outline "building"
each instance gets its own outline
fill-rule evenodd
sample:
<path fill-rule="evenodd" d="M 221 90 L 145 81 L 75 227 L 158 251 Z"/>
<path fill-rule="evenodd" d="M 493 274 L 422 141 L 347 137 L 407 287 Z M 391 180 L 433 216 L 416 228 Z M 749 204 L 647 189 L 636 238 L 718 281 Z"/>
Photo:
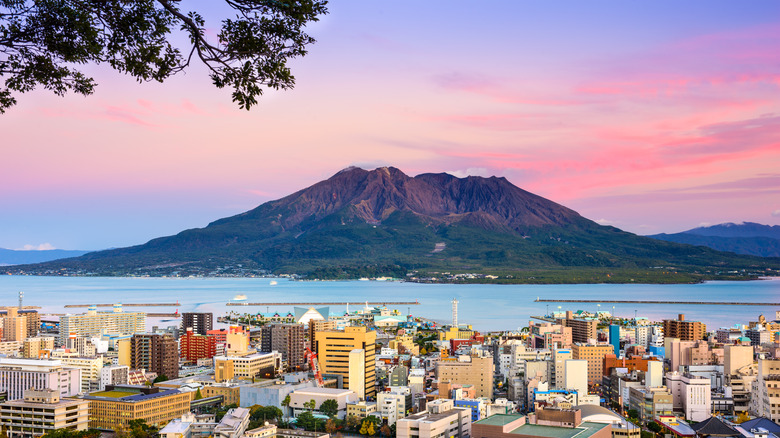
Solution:
<path fill-rule="evenodd" d="M 278 380 L 267 380 L 254 383 L 240 385 L 240 407 L 250 407 L 254 405 L 269 406 L 276 406 L 284 411 L 287 416 L 287 408 L 282 405 L 283 400 L 295 390 L 311 388 L 317 387 L 314 380 L 306 380 L 295 382 L 286 382 L 282 383 Z"/>
<path fill-rule="evenodd" d="M 750 346 L 759 346 L 772 343 L 773 338 L 772 333 L 764 328 L 763 326 L 757 326 L 756 328 L 745 330 L 745 335 L 750 341 Z"/>
<path fill-rule="evenodd" d="M 317 332 L 324 331 L 334 331 L 338 329 L 337 325 L 337 321 L 333 320 L 314 319 L 310 319 L 308 323 L 308 336 L 309 344 L 312 350 L 316 352 L 316 346 L 314 345 Z"/>
<path fill-rule="evenodd" d="M 229 381 L 235 379 L 273 378 L 282 372 L 282 363 L 281 354 L 277 352 L 272 352 L 268 353 L 256 353 L 244 356 L 214 356 L 215 376 L 215 381 L 220 382 Z"/>
<path fill-rule="evenodd" d="M 377 393 L 377 410 L 380 418 L 386 420 L 388 425 L 392 425 L 398 420 L 406 416 L 411 409 L 412 399 L 412 395 L 410 389 L 404 386 L 390 387 L 389 390 Z"/>
<path fill-rule="evenodd" d="M 103 366 L 103 357 L 83 357 L 79 356 L 75 353 L 54 353 L 51 358 L 60 360 L 64 366 L 81 370 L 81 392 L 86 393 L 99 390 L 101 377 L 101 373 Z"/>
<path fill-rule="evenodd" d="M 104 391 L 106 386 L 112 385 L 115 386 L 129 384 L 129 367 L 125 365 L 113 365 L 109 366 L 104 366 L 100 372 L 100 377 L 99 390 Z"/>
<path fill-rule="evenodd" d="M 370 398 L 376 397 L 375 377 L 376 332 L 367 330 L 363 325 L 354 327 L 345 327 L 344 331 L 326 330 L 316 332 L 314 345 L 317 354 L 321 372 L 325 374 L 333 374 L 342 376 L 344 380 L 343 385 L 350 388 L 350 353 L 356 349 L 364 349 L 364 368 L 363 377 L 365 397 Z"/>
<path fill-rule="evenodd" d="M 83 399 L 89 401 L 89 427 L 115 431 L 127 428 L 130 421 L 135 420 L 144 420 L 148 425 L 163 426 L 168 422 L 185 414 L 190 411 L 190 402 L 191 394 L 174 389 L 163 390 L 157 387 L 152 387 L 125 385 L 107 385 L 106 390 L 85 395 Z"/>
<path fill-rule="evenodd" d="M 568 348 L 572 343 L 572 328 L 564 326 L 560 324 L 554 324 L 549 322 L 537 323 L 529 322 L 529 329 L 527 341 L 528 348 L 543 349 Z"/>
<path fill-rule="evenodd" d="M 473 385 L 476 390 L 476 396 L 479 397 L 493 398 L 493 379 L 494 365 L 492 356 L 482 355 L 464 355 L 454 359 L 443 359 L 436 364 L 436 377 L 440 383 L 457 383 L 463 385 Z"/>
<path fill-rule="evenodd" d="M 703 339 L 706 331 L 706 325 L 697 321 L 686 321 L 684 315 L 685 314 L 679 314 L 677 320 L 663 320 L 663 326 L 664 336 L 668 338 L 676 338 L 685 341 L 695 341 Z"/>
<path fill-rule="evenodd" d="M 712 402 L 711 404 L 711 382 L 709 378 L 697 377 L 687 373 L 681 375 L 677 370 L 666 374 L 666 385 L 673 398 L 673 410 L 683 412 L 686 420 L 699 422 L 711 417 Z"/>
<path fill-rule="evenodd" d="M 619 357 L 621 348 L 620 347 L 620 329 L 621 327 L 617 325 L 611 324 L 609 327 L 609 344 L 614 347 L 614 352 L 615 356 Z"/>
<path fill-rule="evenodd" d="M 628 403 L 629 409 L 634 409 L 638 412 L 640 421 L 644 423 L 651 421 L 660 416 L 668 416 L 673 414 L 673 397 L 665 387 L 650 388 L 644 387 L 629 387 L 629 398 Z"/>
<path fill-rule="evenodd" d="M 594 318 L 593 319 L 575 318 L 574 319 L 573 312 L 567 311 L 564 318 L 556 320 L 558 324 L 564 327 L 570 327 L 572 330 L 572 343 L 586 343 L 597 338 L 597 332 L 598 320 Z"/>
<path fill-rule="evenodd" d="M 134 334 L 130 342 L 130 356 L 131 368 L 136 369 L 142 369 L 170 379 L 178 377 L 179 363 L 178 345 L 173 336 L 168 335 L 143 333 L 145 334 Z"/>
<path fill-rule="evenodd" d="M 408 416 L 396 422 L 396 438 L 431 438 L 446 437 L 465 438 L 471 436 L 471 409 L 467 408 L 455 407 L 453 400 L 439 399 L 427 403 L 427 411 Z"/>
<path fill-rule="evenodd" d="M 354 403 L 360 401 L 355 393 L 349 390 L 333 388 L 327 388 L 312 387 L 294 390 L 290 395 L 290 402 L 289 406 L 293 412 L 293 416 L 297 417 L 301 413 L 311 410 L 304 405 L 312 400 L 315 402 L 314 413 L 320 413 L 319 408 L 324 401 L 331 400 L 335 400 L 337 404 L 337 412 L 336 417 L 343 420 L 346 416 L 348 403 Z"/>
<path fill-rule="evenodd" d="M 654 361 L 658 361 L 658 359 L 652 356 L 648 357 L 637 356 L 623 357 L 618 358 L 611 354 L 604 356 L 603 375 L 606 376 L 610 375 L 613 368 L 625 368 L 628 372 L 637 371 L 647 372 L 648 368 L 648 362 Z"/>
<path fill-rule="evenodd" d="M 212 358 L 217 354 L 216 339 L 214 336 L 196 334 L 192 327 L 187 327 L 184 336 L 180 337 L 179 341 L 180 357 L 190 362 L 195 363 L 200 359 L 205 359 Z"/>
<path fill-rule="evenodd" d="M 201 391 L 204 398 L 219 396 L 223 396 L 223 405 L 240 405 L 240 386 L 236 384 L 221 383 L 223 384 L 216 384 L 204 386 Z"/>
<path fill-rule="evenodd" d="M 209 331 L 213 330 L 213 313 L 184 312 L 180 315 L 182 319 L 181 324 L 181 331 L 186 332 L 188 328 L 191 328 L 194 334 L 206 336 Z"/>
<path fill-rule="evenodd" d="M 0 422 L 8 438 L 28 438 L 39 437 L 54 430 L 65 429 L 80 431 L 87 429 L 89 420 L 89 401 L 72 398 L 61 398 L 58 391 L 50 389 L 26 389 L 22 399 L 6 401 L 0 404 Z"/>
<path fill-rule="evenodd" d="M 283 362 L 287 365 L 287 370 L 298 370 L 302 369 L 304 362 L 304 326 L 301 324 L 288 324 L 274 323 L 263 326 L 261 330 L 261 351 L 266 352 L 276 351 L 281 353 Z"/>
<path fill-rule="evenodd" d="M 550 361 L 548 363 L 548 369 L 547 376 L 550 387 L 554 389 L 566 389 L 564 384 L 564 379 L 565 361 L 573 359 L 572 351 L 569 349 L 554 349 L 552 352 Z"/>
<path fill-rule="evenodd" d="M 581 417 L 583 422 L 589 422 L 607 424 L 611 425 L 611 432 L 612 438 L 640 438 L 641 434 L 641 428 L 628 421 L 627 419 L 608 409 L 597 405 L 582 405 L 574 407 L 581 412 Z"/>
<path fill-rule="evenodd" d="M 6 316 L 3 319 L 3 330 L 2 332 L 4 341 L 24 341 L 27 337 L 27 317 L 19 315 L 19 307 L 8 307 Z"/>
<path fill-rule="evenodd" d="M 752 382 L 749 412 L 759 417 L 763 417 L 780 424 L 780 388 L 780 359 L 762 359 L 758 361 L 758 369 L 757 378 Z"/>
<path fill-rule="evenodd" d="M 54 349 L 55 337 L 31 337 L 24 340 L 23 345 L 23 358 L 40 359 L 42 355 L 46 355 Z"/>
<path fill-rule="evenodd" d="M 471 438 L 524 438 L 539 437 L 572 438 L 576 437 L 611 438 L 611 425 L 599 422 L 583 421 L 581 411 L 576 409 L 543 409 L 526 416 L 518 414 L 497 414 L 476 422 L 472 426 Z"/>
<path fill-rule="evenodd" d="M 238 438 L 242 436 L 249 426 L 250 420 L 250 409 L 238 407 L 229 410 L 215 427 L 212 437 L 217 438 Z"/>
<path fill-rule="evenodd" d="M 353 416 L 361 420 L 371 415 L 375 415 L 377 411 L 377 402 L 356 401 L 358 402 L 351 402 L 347 403 L 347 416 Z"/>
<path fill-rule="evenodd" d="M 609 344 L 593 344 L 575 343 L 572 347 L 572 357 L 576 360 L 587 360 L 588 364 L 588 385 L 600 384 L 603 376 L 604 359 L 606 355 L 613 354 L 614 350 L 613 346 Z"/>
<path fill-rule="evenodd" d="M 97 312 L 95 305 L 90 307 L 86 314 L 74 315 L 65 315 L 60 317 L 58 345 L 64 345 L 71 334 L 80 337 L 97 337 L 103 334 L 129 334 L 142 333 L 146 331 L 146 314 L 142 312 L 124 312 L 120 304 L 114 304 L 112 312 Z"/>
<path fill-rule="evenodd" d="M 25 391 L 31 388 L 42 389 L 51 389 L 56 391 L 60 397 L 71 397 L 76 395 L 80 392 L 81 384 L 81 371 L 76 368 L 65 367 L 60 360 L 11 359 L 7 358 L 0 358 L 0 391 L 7 391 L 7 398 L 11 400 L 22 399 Z"/>

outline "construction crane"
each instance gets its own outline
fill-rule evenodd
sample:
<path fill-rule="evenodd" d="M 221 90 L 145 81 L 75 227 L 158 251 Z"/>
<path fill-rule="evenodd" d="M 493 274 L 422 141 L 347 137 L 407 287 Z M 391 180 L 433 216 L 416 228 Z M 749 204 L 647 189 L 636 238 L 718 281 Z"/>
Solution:
<path fill-rule="evenodd" d="M 321 374 L 317 358 L 317 354 L 312 352 L 307 346 L 306 351 L 306 355 L 309 361 L 310 367 L 314 374 L 316 383 L 318 387 L 324 387 L 324 381 Z"/>

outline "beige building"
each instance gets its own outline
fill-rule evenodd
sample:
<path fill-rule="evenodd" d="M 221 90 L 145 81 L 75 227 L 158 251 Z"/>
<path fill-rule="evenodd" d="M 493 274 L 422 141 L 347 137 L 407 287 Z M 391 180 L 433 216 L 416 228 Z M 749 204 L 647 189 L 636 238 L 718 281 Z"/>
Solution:
<path fill-rule="evenodd" d="M 414 343 L 414 338 L 412 334 L 406 334 L 402 335 L 398 335 L 394 340 L 389 340 L 389 348 L 394 349 L 398 351 L 403 350 L 415 356 L 419 355 L 419 346 Z"/>
<path fill-rule="evenodd" d="M 7 314 L 3 319 L 3 341 L 24 341 L 27 337 L 27 316 L 19 316 L 17 307 L 7 307 Z"/>
<path fill-rule="evenodd" d="M 60 317 L 60 325 L 58 341 L 58 345 L 65 345 L 71 334 L 80 337 L 96 337 L 102 334 L 125 334 L 144 333 L 146 329 L 146 314 L 142 312 L 123 312 L 121 305 L 115 304 L 112 312 L 97 312 L 96 307 L 91 306 L 85 314 L 73 315 L 65 315 Z"/>
<path fill-rule="evenodd" d="M 493 358 L 489 356 L 469 355 L 462 355 L 457 358 L 443 359 L 436 364 L 436 377 L 440 383 L 455 383 L 463 385 L 474 385 L 477 397 L 493 398 L 493 379 L 494 365 Z"/>
<path fill-rule="evenodd" d="M 156 387 L 122 385 L 118 386 L 107 386 L 106 390 L 89 394 L 83 397 L 89 402 L 89 428 L 115 430 L 126 429 L 130 421 L 138 419 L 146 421 L 148 425 L 162 426 L 174 419 L 180 417 L 190 411 L 190 402 L 191 394 L 174 389 L 162 390 Z"/>
<path fill-rule="evenodd" d="M 24 340 L 23 345 L 23 358 L 39 359 L 42 355 L 46 355 L 54 349 L 55 337 L 32 337 Z"/>
<path fill-rule="evenodd" d="M 428 403 L 426 412 L 411 415 L 396 421 L 396 438 L 459 438 L 471 436 L 471 409 L 464 407 L 454 407 L 453 401 L 448 399 L 438 399 Z"/>
<path fill-rule="evenodd" d="M 18 357 L 23 348 L 23 341 L 2 341 L 0 344 L 0 353 L 9 357 Z"/>
<path fill-rule="evenodd" d="M 665 337 L 676 338 L 685 341 L 694 341 L 703 339 L 706 331 L 706 325 L 698 321 L 686 321 L 684 314 L 678 314 L 678 320 L 663 320 L 663 329 Z"/>
<path fill-rule="evenodd" d="M 365 385 L 366 381 L 365 376 L 366 369 L 365 354 L 365 350 L 361 349 L 354 349 L 349 354 L 349 368 L 348 389 L 354 392 L 361 399 L 365 399 Z"/>
<path fill-rule="evenodd" d="M 244 356 L 214 356 L 215 376 L 215 381 L 220 382 L 228 381 L 237 378 L 251 379 L 256 378 L 273 378 L 281 372 L 282 368 L 282 358 L 281 353 L 275 352 L 268 353 L 256 353 Z"/>
<path fill-rule="evenodd" d="M 439 340 L 448 341 L 454 339 L 470 339 L 474 334 L 474 332 L 471 325 L 460 325 L 456 327 L 451 326 L 446 329 L 447 330 L 443 329 L 438 332 L 439 336 Z"/>
<path fill-rule="evenodd" d="M 766 418 L 776 423 L 780 423 L 780 390 L 780 359 L 762 359 L 758 361 L 758 370 L 757 379 L 752 382 L 752 387 L 749 412 L 754 415 Z"/>
<path fill-rule="evenodd" d="M 60 429 L 69 429 L 79 431 L 87 429 L 89 420 L 89 401 L 71 398 L 61 398 L 58 391 L 49 389 L 33 390 L 25 390 L 23 399 L 7 401 L 0 405 L 0 423 L 5 430 L 8 438 L 28 438 L 39 437 L 49 432 Z"/>
<path fill-rule="evenodd" d="M 85 394 L 92 391 L 96 391 L 100 389 L 101 373 L 103 366 L 103 357 L 79 357 L 76 352 L 71 353 L 63 351 L 59 351 L 55 350 L 52 354 L 52 358 L 60 361 L 65 367 L 81 369 L 81 392 Z"/>
<path fill-rule="evenodd" d="M 358 402 L 353 402 L 347 403 L 347 416 L 353 416 L 361 420 L 371 415 L 374 415 L 377 411 L 377 402 L 356 401 Z"/>
<path fill-rule="evenodd" d="M 567 311 L 564 318 L 555 320 L 561 326 L 571 328 L 571 339 L 573 343 L 585 343 L 597 339 L 598 319 L 578 319 L 574 317 L 573 312 Z"/>
<path fill-rule="evenodd" d="M 753 364 L 753 347 L 746 345 L 724 345 L 724 373 L 728 381 L 730 375 L 735 375 L 739 369 L 745 366 Z"/>
<path fill-rule="evenodd" d="M 601 383 L 603 376 L 604 357 L 608 354 L 614 354 L 614 347 L 609 344 L 574 344 L 572 347 L 572 355 L 574 360 L 587 360 L 588 364 L 588 384 L 592 385 Z"/>
<path fill-rule="evenodd" d="M 350 377 L 350 354 L 353 350 L 360 349 L 364 350 L 364 375 L 363 373 L 365 397 L 375 397 L 376 393 L 375 384 L 375 369 L 376 331 L 367 331 L 365 326 L 358 326 L 354 327 L 345 327 L 344 331 L 327 330 L 315 332 L 315 349 L 317 353 L 320 369 L 323 374 L 334 374 L 343 376 L 343 386 L 351 388 Z"/>

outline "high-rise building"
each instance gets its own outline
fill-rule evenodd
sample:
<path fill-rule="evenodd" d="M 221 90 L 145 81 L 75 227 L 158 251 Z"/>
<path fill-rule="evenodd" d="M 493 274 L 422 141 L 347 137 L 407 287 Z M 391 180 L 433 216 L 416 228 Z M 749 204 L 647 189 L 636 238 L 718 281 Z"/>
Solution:
<path fill-rule="evenodd" d="M 242 378 L 246 379 L 263 378 L 267 379 L 275 377 L 281 372 L 282 366 L 281 354 L 277 352 L 272 352 L 268 353 L 257 353 L 241 356 L 214 356 L 215 377 L 215 381 L 220 382 L 231 380 L 235 378 Z"/>
<path fill-rule="evenodd" d="M 146 314 L 143 312 L 124 312 L 120 304 L 115 304 L 112 312 L 97 312 L 96 307 L 91 305 L 86 314 L 74 315 L 65 315 L 60 317 L 60 325 L 59 330 L 58 345 L 64 345 L 71 334 L 81 337 L 95 337 L 104 334 L 132 334 L 145 332 L 146 328 Z"/>
<path fill-rule="evenodd" d="M 565 327 L 571 327 L 572 331 L 572 342 L 577 343 L 585 343 L 597 339 L 597 333 L 598 319 L 578 319 L 573 317 L 573 312 L 567 311 L 564 319 L 557 319 L 557 323 Z"/>
<path fill-rule="evenodd" d="M 320 331 L 328 331 L 337 330 L 337 323 L 335 320 L 331 320 L 311 319 L 308 323 L 308 337 L 309 345 L 312 351 L 316 351 L 315 343 L 316 333 Z"/>
<path fill-rule="evenodd" d="M 181 325 L 182 334 L 186 332 L 187 328 L 192 328 L 194 334 L 203 335 L 207 335 L 209 330 L 213 330 L 213 313 L 184 312 L 181 315 L 182 320 Z"/>
<path fill-rule="evenodd" d="M 454 383 L 464 385 L 474 385 L 477 397 L 482 397 L 493 398 L 493 379 L 494 365 L 492 357 L 487 355 L 464 355 L 457 358 L 443 359 L 436 364 L 436 377 L 440 383 Z"/>
<path fill-rule="evenodd" d="M 592 385 L 597 383 L 601 383 L 603 375 L 604 357 L 609 354 L 613 354 L 614 350 L 613 346 L 609 344 L 584 344 L 580 343 L 572 345 L 572 355 L 574 360 L 587 360 L 588 364 L 588 383 Z"/>
<path fill-rule="evenodd" d="M 153 372 L 170 379 L 178 377 L 179 362 L 178 347 L 176 340 L 171 335 L 153 334 L 135 334 L 131 339 L 131 368 L 136 369 L 144 369 L 148 372 Z"/>
<path fill-rule="evenodd" d="M 577 391 L 579 397 L 588 394 L 588 362 L 585 360 L 578 360 L 570 359 L 565 361 L 564 366 L 563 389 Z"/>
<path fill-rule="evenodd" d="M 197 362 L 198 359 L 211 358 L 216 355 L 216 340 L 214 336 L 210 336 L 195 334 L 192 327 L 187 327 L 184 335 L 179 339 L 180 349 L 180 357 L 192 362 Z"/>
<path fill-rule="evenodd" d="M 54 348 L 55 337 L 32 337 L 26 339 L 23 343 L 23 358 L 38 359 L 45 351 L 51 352 Z"/>
<path fill-rule="evenodd" d="M 609 327 L 609 344 L 613 346 L 615 356 L 620 357 L 620 326 L 612 324 Z"/>
<path fill-rule="evenodd" d="M 679 314 L 677 320 L 663 320 L 663 326 L 664 336 L 668 338 L 676 338 L 682 341 L 694 341 L 703 339 L 706 331 L 706 325 L 698 321 L 686 321 L 684 314 Z"/>
<path fill-rule="evenodd" d="M 36 336 L 39 332 L 41 323 L 40 316 L 37 310 L 31 309 L 24 309 L 22 310 L 17 310 L 17 316 L 22 316 L 26 317 L 27 332 L 26 330 L 27 337 L 32 337 Z M 8 310 L 0 310 L 0 314 L 4 317 L 8 315 Z"/>
<path fill-rule="evenodd" d="M 277 351 L 282 354 L 282 360 L 286 363 L 289 370 L 300 370 L 304 363 L 304 326 L 301 324 L 289 324 L 276 323 L 263 326 L 261 330 L 261 351 L 266 352 Z"/>
<path fill-rule="evenodd" d="M 374 398 L 376 394 L 375 382 L 376 331 L 368 331 L 363 325 L 353 327 L 347 327 L 342 331 L 331 330 L 315 332 L 315 346 L 322 374 L 335 374 L 343 376 L 343 385 L 348 388 L 350 383 L 349 362 L 351 352 L 356 349 L 363 349 L 365 354 L 365 371 L 364 375 L 365 389 L 365 397 Z"/>
<path fill-rule="evenodd" d="M 68 397 L 77 395 L 80 391 L 81 377 L 81 371 L 76 368 L 66 368 L 60 360 L 15 359 L 0 358 L 0 391 L 7 391 L 8 400 L 22 399 L 25 390 L 32 388 L 41 389 L 51 389 L 57 391 L 61 397 Z"/>
<path fill-rule="evenodd" d="M 776 423 L 780 423 L 780 412 L 777 408 L 780 404 L 780 359 L 760 359 L 758 362 L 758 370 L 757 379 L 752 382 L 749 412 L 756 416 L 766 418 Z"/>
<path fill-rule="evenodd" d="M 65 429 L 80 431 L 87 429 L 89 420 L 89 401 L 72 398 L 61 398 L 58 391 L 50 389 L 25 389 L 22 399 L 7 401 L 0 405 L 0 422 L 8 438 L 35 438 L 56 430 Z"/>
<path fill-rule="evenodd" d="M 24 341 L 27 337 L 27 320 L 26 316 L 19 316 L 17 307 L 7 307 L 7 314 L 3 319 L 3 341 Z"/>
<path fill-rule="evenodd" d="M 100 382 L 101 371 L 103 367 L 103 357 L 83 357 L 74 352 L 72 353 L 61 351 L 55 351 L 52 355 L 53 359 L 59 360 L 67 367 L 78 368 L 81 372 L 81 392 L 85 394 L 89 392 L 99 390 Z"/>

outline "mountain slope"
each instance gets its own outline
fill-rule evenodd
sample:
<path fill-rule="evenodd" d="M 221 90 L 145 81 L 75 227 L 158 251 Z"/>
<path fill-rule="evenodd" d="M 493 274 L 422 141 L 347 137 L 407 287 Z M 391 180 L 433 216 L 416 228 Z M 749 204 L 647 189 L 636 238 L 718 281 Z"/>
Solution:
<path fill-rule="evenodd" d="M 739 224 L 727 223 L 705 227 L 700 227 L 674 234 L 662 234 L 647 236 L 666 241 L 704 246 L 721 251 L 729 251 L 739 254 L 752 255 L 764 257 L 780 257 L 780 226 L 771 226 L 748 222 Z"/>
<path fill-rule="evenodd" d="M 250 211 L 215 221 L 204 228 L 187 230 L 176 235 L 155 239 L 143 245 L 93 253 L 74 259 L 18 268 L 15 272 L 50 273 L 95 273 L 103 275 L 149 274 L 154 275 L 173 273 L 218 275 L 222 274 L 245 275 L 263 271 L 279 273 L 315 273 L 336 267 L 346 267 L 354 272 L 391 270 L 395 273 L 411 269 L 434 269 L 468 271 L 538 269 L 569 267 L 601 267 L 635 269 L 673 265 L 696 267 L 771 267 L 768 261 L 637 236 L 612 227 L 601 226 L 560 205 L 514 186 L 504 178 L 456 177 L 446 174 L 426 174 L 410 177 L 391 167 L 372 170 L 348 168 L 328 179 L 278 200 L 267 202 Z"/>

